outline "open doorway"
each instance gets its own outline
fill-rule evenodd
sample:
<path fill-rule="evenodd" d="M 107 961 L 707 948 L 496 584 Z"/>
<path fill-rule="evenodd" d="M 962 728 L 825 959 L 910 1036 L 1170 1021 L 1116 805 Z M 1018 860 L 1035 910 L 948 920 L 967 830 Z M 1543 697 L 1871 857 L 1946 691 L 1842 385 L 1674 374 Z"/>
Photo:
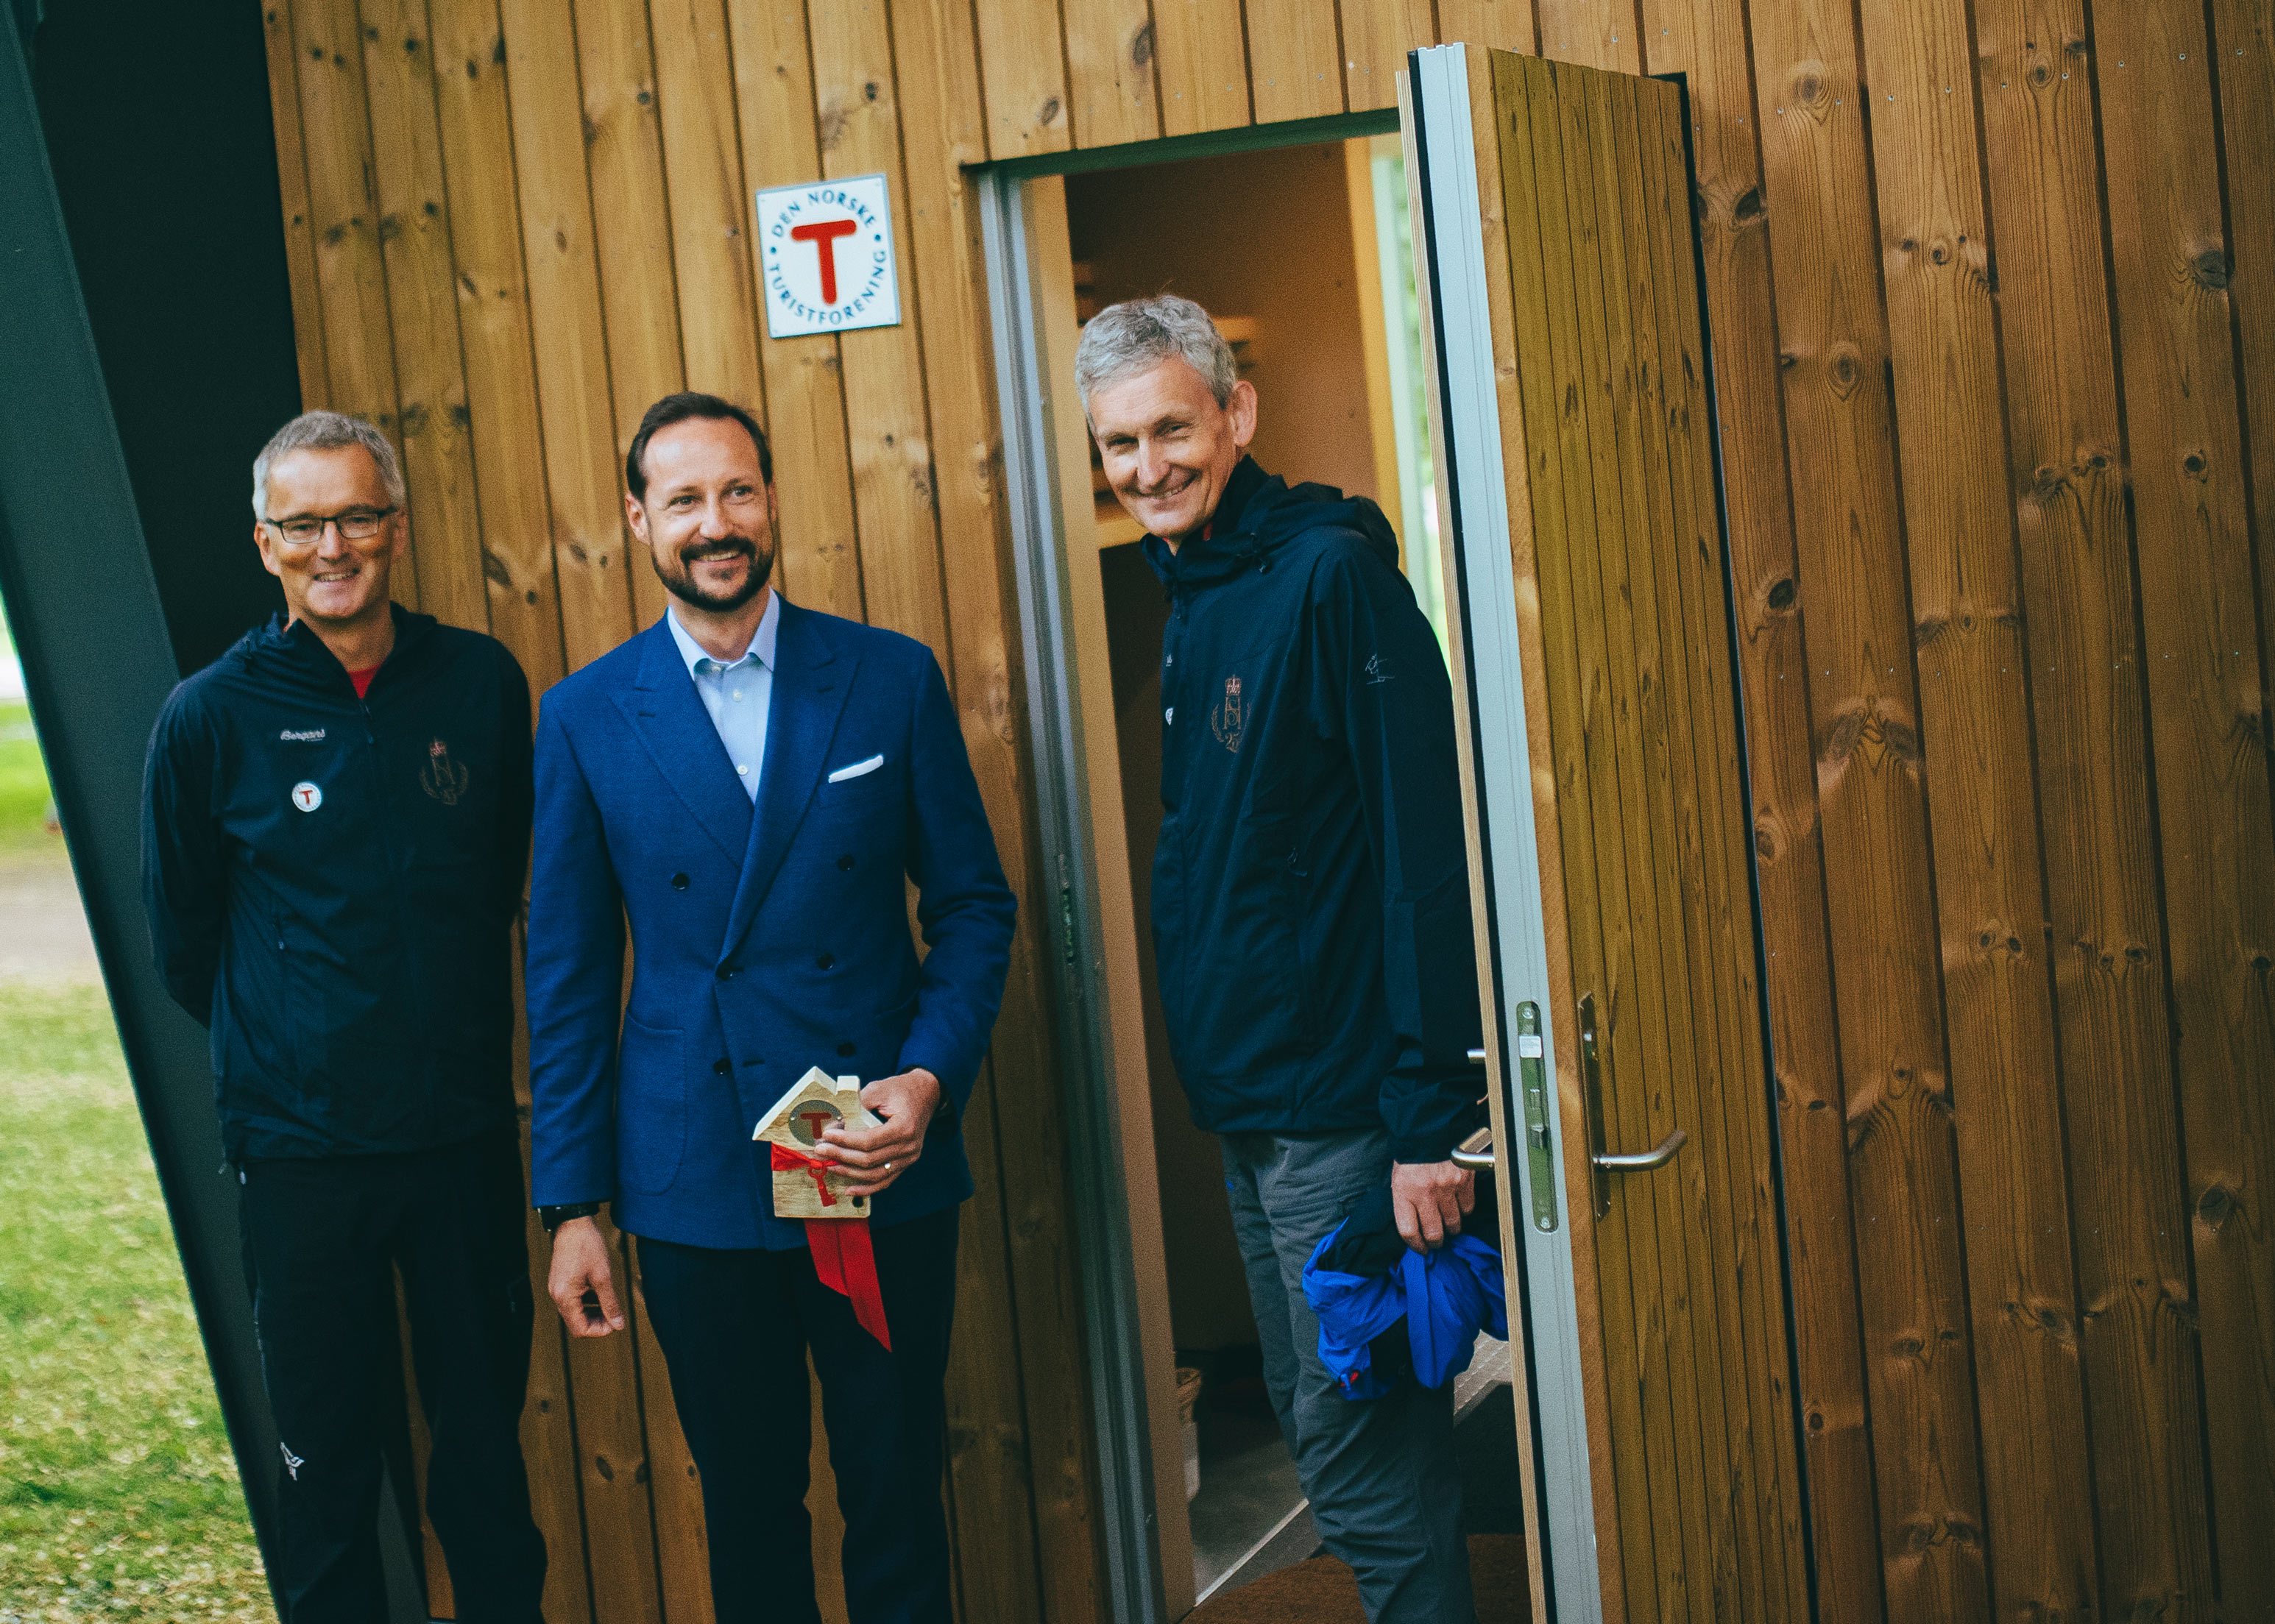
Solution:
<path fill-rule="evenodd" d="M 1040 707 L 1066 709 L 1064 906 L 1071 967 L 1082 933 L 1096 950 L 1078 998 L 1098 1067 L 1099 1154 L 1116 1190 L 1100 1220 L 1127 1271 L 1092 1328 L 1122 1345 L 1132 1449 L 1115 1458 L 1113 1420 L 1102 1415 L 1103 1476 L 1124 1475 L 1131 1527 L 1151 1510 L 1160 1614 L 1175 1619 L 1215 1595 L 1314 1555 L 1320 1545 L 1268 1399 L 1215 1137 L 1195 1127 L 1173 1064 L 1153 971 L 1149 877 L 1162 815 L 1160 663 L 1168 603 L 1140 548 L 1142 531 L 1108 491 L 1069 379 L 1080 326 L 1104 306 L 1127 298 L 1176 291 L 1210 309 L 1262 404 L 1252 454 L 1266 472 L 1373 498 L 1398 535 L 1402 568 L 1444 647 L 1446 613 L 1403 161 L 1396 135 L 1374 135 L 1028 180 L 994 193 L 994 252 L 1019 263 L 997 286 L 1013 320 L 1033 310 L 1025 400 L 1007 399 L 1008 471 L 1033 533 L 1023 588 L 1032 656 L 1044 671 Z M 1474 1531 L 1517 1532 L 1515 1459 L 1470 1446 L 1463 1453 Z M 1477 1434 L 1508 1440 L 1508 1352 L 1489 1342 L 1456 1388 L 1456 1406 L 1479 1411 Z M 1091 1248 L 1085 1271 L 1111 1273 Z"/>

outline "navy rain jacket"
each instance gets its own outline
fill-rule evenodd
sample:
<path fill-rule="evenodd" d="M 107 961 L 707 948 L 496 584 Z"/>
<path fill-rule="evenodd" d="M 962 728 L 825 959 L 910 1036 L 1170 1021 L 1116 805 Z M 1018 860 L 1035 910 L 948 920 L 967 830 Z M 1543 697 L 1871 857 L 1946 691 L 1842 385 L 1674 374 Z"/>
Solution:
<path fill-rule="evenodd" d="M 521 904 L 532 812 L 532 742 L 528 684 L 512 655 L 495 639 L 395 607 L 397 645 L 360 700 L 340 662 L 306 625 L 274 618 L 173 691 L 155 729 L 145 770 L 143 887 L 156 963 L 173 998 L 209 1030 L 224 1146 L 231 1159 L 412 1152 L 449 1144 L 513 1122 L 510 929 Z"/>
<path fill-rule="evenodd" d="M 1243 457 L 1220 502 L 1214 533 L 1173 551 L 1156 537 L 1143 545 L 1172 602 L 1163 653 L 1163 817 L 1150 902 L 1159 978 L 1173 1054 L 1197 1124 L 1207 1131 L 1306 1134 L 1386 1126 L 1399 1162 L 1443 1161 L 1472 1126 L 1483 1078 L 1466 1056 L 1481 1039 L 1453 704 L 1443 654 L 1397 565 L 1396 539 L 1376 503 L 1315 484 L 1291 487 Z"/>

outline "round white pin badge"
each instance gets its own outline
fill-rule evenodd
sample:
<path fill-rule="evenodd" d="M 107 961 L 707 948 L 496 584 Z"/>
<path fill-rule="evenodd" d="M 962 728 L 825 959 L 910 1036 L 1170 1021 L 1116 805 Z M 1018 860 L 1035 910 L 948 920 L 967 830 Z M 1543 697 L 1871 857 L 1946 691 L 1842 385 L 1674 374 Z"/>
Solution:
<path fill-rule="evenodd" d="M 314 782 L 303 781 L 293 787 L 291 795 L 293 804 L 303 812 L 312 812 L 321 806 L 323 798 L 321 789 Z"/>

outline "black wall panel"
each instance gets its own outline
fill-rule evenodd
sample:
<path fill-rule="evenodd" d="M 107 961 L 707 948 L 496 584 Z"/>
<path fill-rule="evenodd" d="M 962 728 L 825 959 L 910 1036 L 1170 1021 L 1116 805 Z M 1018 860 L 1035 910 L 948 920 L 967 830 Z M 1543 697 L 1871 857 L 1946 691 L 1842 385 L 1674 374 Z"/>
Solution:
<path fill-rule="evenodd" d="M 29 49 L 34 94 L 64 218 L 169 632 L 181 671 L 200 668 L 283 602 L 253 547 L 249 463 L 275 428 L 301 410 L 261 16 L 251 0 L 46 0 Z"/>

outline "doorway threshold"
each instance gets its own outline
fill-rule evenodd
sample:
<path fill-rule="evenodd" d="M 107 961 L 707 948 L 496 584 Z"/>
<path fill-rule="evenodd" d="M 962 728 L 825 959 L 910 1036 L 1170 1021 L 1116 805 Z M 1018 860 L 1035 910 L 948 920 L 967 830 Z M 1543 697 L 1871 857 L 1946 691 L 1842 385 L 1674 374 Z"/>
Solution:
<path fill-rule="evenodd" d="M 1299 1499 L 1282 1519 L 1237 1561 L 1211 1580 L 1202 1576 L 1196 1605 L 1205 1604 L 1221 1591 L 1237 1589 L 1266 1575 L 1305 1560 L 1319 1549 L 1321 1541 L 1311 1514 L 1308 1499 Z M 1200 1566 L 1197 1538 L 1197 1568 Z"/>
<path fill-rule="evenodd" d="M 1221 1484 L 1221 1466 L 1205 1477 L 1202 1496 L 1194 1502 L 1196 1605 L 1312 1556 L 1322 1545 L 1308 1502 L 1296 1486 L 1295 1467 L 1281 1447 L 1275 1427 L 1267 1443 L 1260 1441 L 1237 1465 L 1249 1469 L 1242 1476 L 1258 1480 L 1240 1485 L 1251 1500 L 1277 1484 L 1293 1500 L 1277 1521 L 1237 1555 L 1221 1548 L 1212 1552 L 1208 1529 L 1224 1524 L 1202 1502 L 1222 1495 L 1230 1485 Z M 1511 1380 L 1510 1348 L 1507 1342 L 1480 1336 L 1470 1367 L 1455 1379 L 1455 1420 L 1456 1427 L 1498 1387 Z"/>
<path fill-rule="evenodd" d="M 1455 1379 L 1455 1422 L 1458 1425 L 1495 1386 L 1512 1381 L 1509 1343 L 1480 1334 L 1476 1345 L 1470 1365 Z"/>

